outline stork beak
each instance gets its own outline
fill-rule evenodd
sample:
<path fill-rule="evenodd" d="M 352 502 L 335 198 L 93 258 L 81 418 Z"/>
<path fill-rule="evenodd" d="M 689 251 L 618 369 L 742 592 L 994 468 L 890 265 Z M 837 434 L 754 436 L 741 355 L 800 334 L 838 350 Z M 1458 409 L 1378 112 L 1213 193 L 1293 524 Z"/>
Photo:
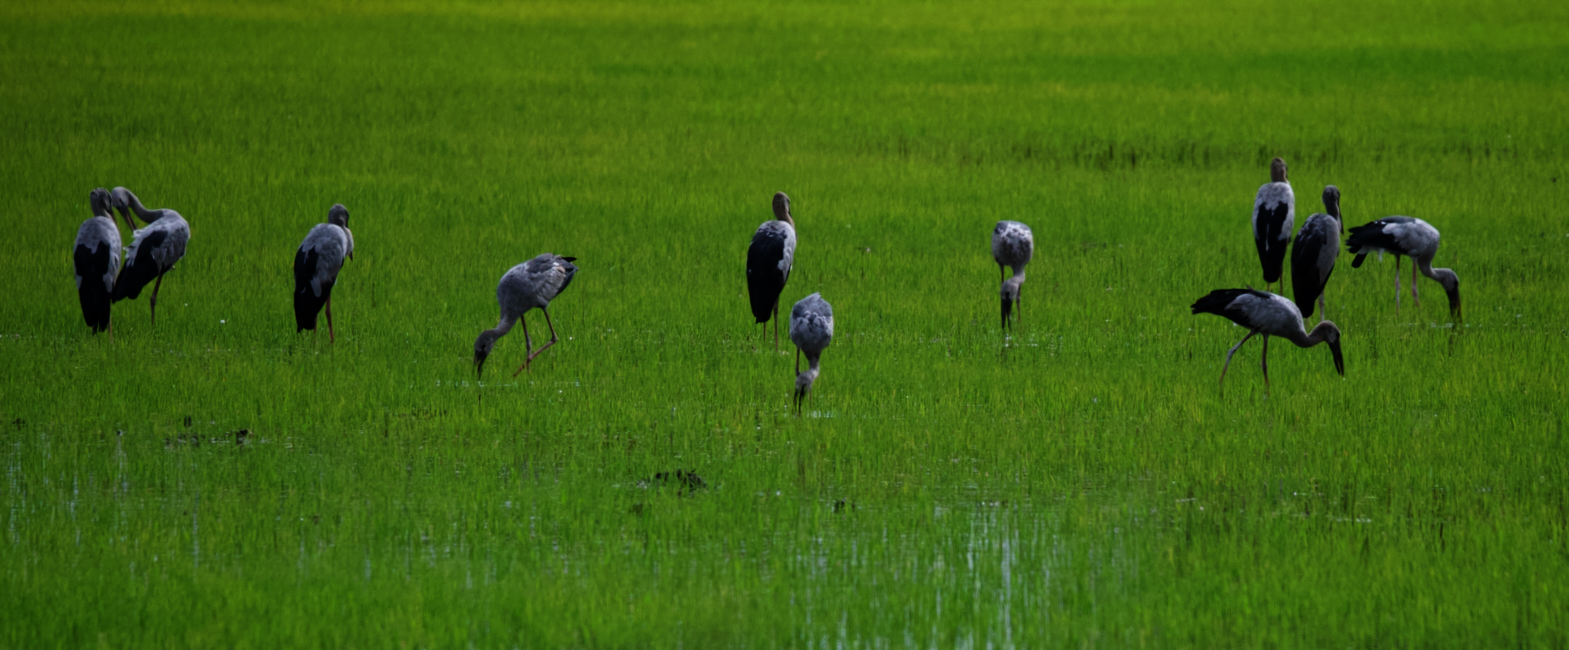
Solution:
<path fill-rule="evenodd" d="M 480 379 L 482 375 L 482 370 L 486 357 L 485 355 L 476 353 L 474 360 L 474 365 L 476 372 L 476 380 Z"/>
<path fill-rule="evenodd" d="M 1327 341 L 1332 354 L 1336 370 L 1343 377 L 1345 374 L 1344 369 L 1342 349 L 1339 340 Z"/>
<path fill-rule="evenodd" d="M 793 395 L 793 399 L 797 412 L 797 417 L 801 416 L 804 394 L 804 390 L 797 388 Z"/>
<path fill-rule="evenodd" d="M 1450 305 L 1452 319 L 1458 322 L 1463 322 L 1463 311 L 1461 298 L 1458 291 L 1448 294 Z"/>
<path fill-rule="evenodd" d="M 1001 306 L 1002 328 L 1007 329 L 1009 323 L 1009 319 L 1013 309 L 1013 301 L 1006 298 L 1003 298 L 1001 302 Z"/>

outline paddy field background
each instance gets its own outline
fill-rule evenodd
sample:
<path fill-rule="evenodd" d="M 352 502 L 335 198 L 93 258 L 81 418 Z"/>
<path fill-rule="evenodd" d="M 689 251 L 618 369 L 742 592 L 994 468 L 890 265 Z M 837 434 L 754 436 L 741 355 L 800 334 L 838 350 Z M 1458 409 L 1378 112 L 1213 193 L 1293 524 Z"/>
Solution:
<path fill-rule="evenodd" d="M 1564 443 L 1569 341 L 1568 5 L 1558 2 L 763 2 L 269 2 L 10 0 L 0 5 L 0 185 L 6 204 L 0 274 L 0 647 L 1562 647 L 1569 642 L 1569 452 Z M 1223 395 L 1216 384 L 1224 354 L 1245 332 L 1187 307 L 1211 289 L 1263 284 L 1247 225 L 1253 195 L 1274 155 L 1288 159 L 1301 222 L 1327 183 L 1341 187 L 1348 226 L 1396 213 L 1424 218 L 1444 233 L 1437 264 L 1460 275 L 1466 323 L 1453 328 L 1439 286 L 1422 278 L 1423 305 L 1393 312 L 1393 259 L 1334 272 L 1327 313 L 1344 331 L 1346 377 L 1335 375 L 1327 349 L 1272 345 L 1273 395 L 1265 400 L 1256 341 L 1237 354 Z M 119 185 L 186 216 L 193 230 L 187 257 L 164 281 L 156 330 L 145 299 L 115 305 L 113 342 L 82 324 L 72 281 L 70 245 L 93 187 Z M 749 319 L 743 271 L 746 244 L 780 189 L 791 194 L 801 244 L 783 306 L 817 290 L 835 306 L 836 336 L 804 418 L 790 413 L 792 364 Z M 522 335 L 503 338 L 481 383 L 473 378 L 472 341 L 496 322 L 495 283 L 508 267 L 544 251 L 576 256 L 582 272 L 551 309 L 562 340 L 521 377 Z M 349 207 L 357 249 L 334 294 L 338 341 L 293 332 L 291 259 L 303 236 L 338 201 Z M 999 218 L 1028 222 L 1037 236 L 1016 337 L 1004 342 L 988 235 Z M 691 494 L 639 482 L 677 468 L 700 473 L 709 487 Z"/>

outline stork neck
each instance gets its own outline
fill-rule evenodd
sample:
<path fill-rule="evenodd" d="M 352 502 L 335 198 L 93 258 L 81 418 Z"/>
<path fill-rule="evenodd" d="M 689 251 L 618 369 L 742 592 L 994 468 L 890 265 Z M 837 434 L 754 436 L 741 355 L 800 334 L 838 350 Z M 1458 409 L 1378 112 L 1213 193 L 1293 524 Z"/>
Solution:
<path fill-rule="evenodd" d="M 1330 321 L 1321 321 L 1310 333 L 1300 328 L 1289 336 L 1285 337 L 1299 347 L 1305 348 L 1309 348 L 1326 341 L 1333 326 L 1332 324 L 1326 325 Z"/>
<path fill-rule="evenodd" d="M 166 215 L 167 210 L 163 209 L 152 210 L 145 208 L 137 196 L 131 193 L 127 193 L 128 205 L 137 216 L 145 223 L 150 224 L 160 219 Z"/>
<path fill-rule="evenodd" d="M 508 318 L 503 316 L 500 320 L 497 326 L 489 331 L 494 333 L 498 337 L 508 334 L 515 325 L 518 319 L 516 318 Z"/>
<path fill-rule="evenodd" d="M 1423 258 L 1416 258 L 1415 262 L 1421 274 L 1435 280 L 1439 279 L 1431 263 L 1432 257 L 1425 257 Z"/>

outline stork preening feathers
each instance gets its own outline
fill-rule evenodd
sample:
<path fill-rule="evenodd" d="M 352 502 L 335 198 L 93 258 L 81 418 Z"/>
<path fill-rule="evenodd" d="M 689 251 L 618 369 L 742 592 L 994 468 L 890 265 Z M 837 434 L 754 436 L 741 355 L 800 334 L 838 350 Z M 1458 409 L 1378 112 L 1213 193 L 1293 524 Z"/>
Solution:
<path fill-rule="evenodd" d="M 791 312 L 789 336 L 797 347 L 796 364 L 796 377 L 794 399 L 798 415 L 820 371 L 820 358 L 823 351 L 831 342 L 833 334 L 833 312 L 830 304 L 821 298 L 820 293 L 813 293 L 795 304 Z M 804 373 L 800 369 L 800 358 L 803 353 L 807 357 L 809 368 Z"/>
<path fill-rule="evenodd" d="M 548 305 L 567 288 L 578 270 L 573 263 L 576 258 L 544 253 L 528 261 L 517 265 L 504 274 L 497 287 L 497 298 L 500 309 L 500 321 L 497 327 L 483 331 L 476 340 L 474 346 L 474 363 L 477 378 L 481 376 L 483 365 L 499 338 L 508 333 L 517 322 L 523 321 L 526 358 L 513 377 L 530 366 L 532 360 L 557 342 L 558 338 L 548 313 Z M 533 350 L 524 314 L 537 306 L 544 314 L 551 336 L 550 341 L 537 350 Z"/>
<path fill-rule="evenodd" d="M 330 208 L 327 222 L 315 225 L 303 241 L 296 254 L 293 267 L 295 280 L 294 303 L 297 331 L 316 330 L 319 312 L 325 308 L 329 329 L 330 342 L 335 342 L 331 305 L 331 294 L 339 272 L 346 258 L 353 260 L 353 237 L 347 225 L 349 214 L 344 205 L 336 204 Z"/>
<path fill-rule="evenodd" d="M 1420 308 L 1416 275 L 1418 271 L 1439 283 L 1447 294 L 1452 318 L 1459 321 L 1463 316 L 1458 277 L 1453 270 L 1445 268 L 1434 269 L 1431 265 L 1440 244 L 1440 232 L 1423 220 L 1404 216 L 1391 216 L 1352 228 L 1347 243 L 1348 252 L 1354 254 L 1353 268 L 1359 268 L 1369 253 L 1391 252 L 1396 258 L 1395 290 L 1396 312 L 1398 316 L 1400 293 L 1400 256 L 1408 256 L 1414 260 L 1410 289 L 1416 306 Z"/>
<path fill-rule="evenodd" d="M 1327 214 L 1321 213 L 1310 216 L 1297 234 L 1291 255 L 1292 288 L 1296 306 L 1305 318 L 1313 315 L 1315 299 L 1320 306 L 1320 320 L 1324 319 L 1325 300 L 1323 294 L 1338 257 L 1343 226 L 1339 207 L 1340 195 L 1339 189 L 1332 185 L 1324 187 L 1323 202 Z"/>
<path fill-rule="evenodd" d="M 147 209 L 131 191 L 123 187 L 117 187 L 111 192 L 113 205 L 134 231 L 133 241 L 126 255 L 124 268 L 115 284 L 111 298 L 113 302 L 137 298 L 147 283 L 155 283 L 149 302 L 152 322 L 156 326 L 156 305 L 162 277 L 183 258 L 190 235 L 189 225 L 180 214 L 170 209 Z M 147 223 L 146 227 L 136 230 L 132 214 Z"/>
<path fill-rule="evenodd" d="M 1283 159 L 1277 157 L 1271 161 L 1271 182 L 1261 186 L 1257 192 L 1252 215 L 1252 229 L 1262 268 L 1267 291 L 1270 284 L 1281 280 L 1283 265 L 1291 239 L 1294 216 L 1294 194 L 1287 178 L 1287 166 Z"/>
<path fill-rule="evenodd" d="M 783 191 L 774 194 L 773 205 L 775 219 L 762 223 L 755 232 L 748 250 L 746 272 L 751 309 L 757 323 L 764 324 L 772 317 L 775 323 L 774 344 L 778 352 L 778 305 L 781 293 L 790 276 L 796 244 L 796 236 L 789 198 Z"/>
<path fill-rule="evenodd" d="M 111 329 L 110 314 L 113 290 L 120 269 L 122 244 L 111 206 L 112 199 L 108 190 L 97 188 L 90 192 L 90 205 L 94 216 L 81 224 L 74 243 L 73 256 L 75 281 L 85 322 L 95 333 Z"/>
<path fill-rule="evenodd" d="M 1331 350 L 1336 371 L 1344 377 L 1344 370 L 1339 328 L 1331 321 L 1321 321 L 1310 333 L 1304 330 L 1302 314 L 1291 301 L 1281 296 L 1251 289 L 1222 289 L 1213 291 L 1191 305 L 1192 314 L 1209 313 L 1222 316 L 1249 330 L 1248 334 L 1228 351 L 1220 380 L 1223 389 L 1224 378 L 1232 356 L 1248 339 L 1257 334 L 1264 335 L 1261 362 L 1267 396 L 1269 389 L 1267 358 L 1269 336 L 1283 337 L 1300 347 L 1307 348 L 1326 342 Z"/>
<path fill-rule="evenodd" d="M 993 231 L 991 245 L 994 258 L 1003 277 L 1000 291 L 1002 327 L 1006 330 L 1009 326 L 1010 316 L 1017 313 L 1017 317 L 1022 317 L 1022 308 L 1020 304 L 1020 287 L 1025 279 L 1025 267 L 1030 261 L 1033 255 L 1033 234 L 1030 228 L 1021 222 L 1004 220 L 997 223 Z M 1013 269 L 1013 275 L 1010 279 L 1003 270 L 1004 265 Z"/>

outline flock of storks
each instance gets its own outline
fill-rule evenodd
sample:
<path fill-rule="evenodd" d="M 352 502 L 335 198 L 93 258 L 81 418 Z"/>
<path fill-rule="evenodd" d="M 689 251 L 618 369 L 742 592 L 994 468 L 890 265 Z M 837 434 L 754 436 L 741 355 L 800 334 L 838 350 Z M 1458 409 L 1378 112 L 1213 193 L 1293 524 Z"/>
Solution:
<path fill-rule="evenodd" d="M 1327 214 L 1312 214 L 1297 234 L 1290 260 L 1294 301 L 1267 291 L 1270 284 L 1281 281 L 1295 216 L 1294 195 L 1288 180 L 1286 162 L 1278 157 L 1271 162 L 1271 182 L 1261 186 L 1256 195 L 1252 217 L 1253 234 L 1266 283 L 1266 292 L 1249 288 L 1215 290 L 1192 304 L 1192 314 L 1209 313 L 1220 315 L 1250 330 L 1246 336 L 1228 351 L 1220 380 L 1222 384 L 1232 356 L 1251 336 L 1263 334 L 1261 366 L 1268 394 L 1267 356 L 1269 336 L 1282 337 L 1303 348 L 1327 342 L 1338 373 L 1345 375 L 1340 343 L 1341 333 L 1336 324 L 1324 319 L 1324 289 L 1337 261 L 1342 231 L 1339 188 L 1331 185 L 1324 188 L 1323 201 Z M 1397 314 L 1401 292 L 1399 260 L 1402 255 L 1413 258 L 1411 289 L 1413 301 L 1419 303 L 1416 281 L 1417 270 L 1440 284 L 1449 298 L 1451 317 L 1458 321 L 1462 315 L 1458 276 L 1451 270 L 1431 267 L 1439 245 L 1440 233 L 1425 221 L 1405 216 L 1390 216 L 1351 229 L 1346 248 L 1354 255 L 1353 268 L 1360 267 L 1368 254 L 1388 252 L 1396 256 L 1395 294 Z M 1319 303 L 1321 320 L 1310 333 L 1304 329 L 1304 317 L 1312 315 L 1314 301 Z"/>
<path fill-rule="evenodd" d="M 1323 318 L 1324 290 L 1338 257 L 1342 231 L 1339 189 L 1332 185 L 1323 190 L 1324 213 L 1310 216 L 1296 235 L 1290 266 L 1295 301 L 1267 291 L 1270 285 L 1281 281 L 1294 223 L 1295 205 L 1285 162 L 1277 157 L 1271 163 L 1271 181 L 1258 189 L 1252 215 L 1253 234 L 1263 269 L 1266 292 L 1249 288 L 1215 290 L 1191 305 L 1192 313 L 1216 313 L 1250 330 L 1227 354 L 1221 375 L 1221 386 L 1233 355 L 1250 337 L 1263 335 L 1261 366 L 1268 393 L 1267 351 L 1270 336 L 1282 337 L 1303 348 L 1328 343 L 1338 373 L 1345 374 L 1338 326 Z M 185 219 L 172 209 L 146 209 L 134 193 L 121 186 L 111 191 L 99 188 L 89 194 L 94 217 L 81 224 L 74 246 L 75 277 L 85 322 L 96 332 L 110 330 L 110 305 L 121 300 L 137 298 L 149 282 L 154 284 L 149 302 L 154 326 L 160 280 L 183 256 L 191 233 Z M 576 273 L 575 258 L 545 253 L 507 270 L 497 286 L 500 324 L 480 333 L 473 346 L 476 378 L 499 339 L 522 320 L 526 356 L 514 377 L 559 340 L 548 312 L 549 303 L 568 287 Z M 294 302 L 297 331 L 316 330 L 319 312 L 326 311 L 330 340 L 334 340 L 330 295 L 344 261 L 354 256 L 347 209 L 340 204 L 330 208 L 327 222 L 313 226 L 296 253 Z M 1399 258 L 1406 255 L 1414 260 L 1410 291 L 1417 302 L 1416 272 L 1438 281 L 1447 294 L 1453 319 L 1462 316 L 1458 277 L 1452 270 L 1431 267 L 1439 245 L 1439 231 L 1420 219 L 1394 215 L 1352 229 L 1346 246 L 1358 268 L 1369 253 L 1396 255 L 1395 297 L 1397 314 L 1401 291 Z M 774 320 L 774 349 L 778 351 L 778 302 L 793 268 L 796 238 L 789 197 L 781 191 L 773 199 L 774 218 L 758 226 L 748 250 L 746 272 L 752 313 L 759 325 Z M 820 371 L 820 357 L 833 338 L 833 307 L 816 292 L 794 303 L 787 335 L 797 348 L 794 402 L 798 415 Z M 1006 331 L 1021 315 L 1020 289 L 1034 249 L 1032 229 L 1018 221 L 1000 221 L 992 230 L 992 253 L 1002 275 L 1000 294 L 1002 327 Z M 544 314 L 551 340 L 535 350 L 523 315 L 536 307 Z M 121 269 L 121 237 L 113 214 L 117 211 L 135 233 Z M 1317 300 L 1321 321 L 1309 333 L 1303 318 L 1312 315 Z M 808 359 L 808 370 L 800 370 L 800 356 Z M 138 230 L 133 215 L 147 225 Z"/>

